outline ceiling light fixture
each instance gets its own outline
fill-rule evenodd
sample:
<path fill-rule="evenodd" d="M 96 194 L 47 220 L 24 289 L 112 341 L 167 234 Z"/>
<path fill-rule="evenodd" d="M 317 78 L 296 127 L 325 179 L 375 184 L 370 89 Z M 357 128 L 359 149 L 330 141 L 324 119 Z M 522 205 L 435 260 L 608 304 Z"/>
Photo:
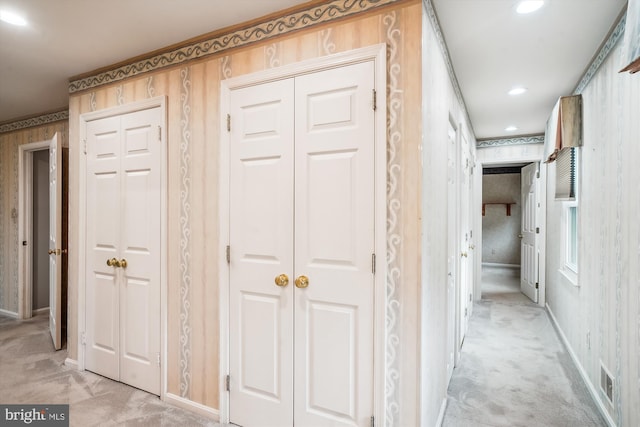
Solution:
<path fill-rule="evenodd" d="M 26 26 L 27 22 L 24 18 L 17 14 L 9 11 L 4 10 L 0 10 L 0 20 L 13 25 L 20 26 Z"/>
<path fill-rule="evenodd" d="M 508 91 L 508 94 L 513 96 L 518 95 L 520 95 L 526 92 L 527 92 L 527 88 L 523 87 L 515 87 Z"/>
<path fill-rule="evenodd" d="M 531 13 L 541 8 L 544 4 L 544 0 L 524 0 L 519 3 L 516 10 L 520 14 L 526 14 Z"/>
<path fill-rule="evenodd" d="M 516 131 L 518 128 L 515 126 L 512 125 L 507 127 L 506 126 L 505 131 L 510 132 Z"/>

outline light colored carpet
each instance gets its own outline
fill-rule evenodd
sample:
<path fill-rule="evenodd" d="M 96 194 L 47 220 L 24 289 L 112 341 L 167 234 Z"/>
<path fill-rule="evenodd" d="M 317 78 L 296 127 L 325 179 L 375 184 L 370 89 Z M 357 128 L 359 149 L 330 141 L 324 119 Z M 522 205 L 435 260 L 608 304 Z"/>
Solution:
<path fill-rule="evenodd" d="M 519 271 L 500 268 L 483 268 L 482 300 L 475 305 L 462 350 L 460 363 L 455 369 L 448 389 L 448 403 L 443 423 L 445 427 L 491 426 L 526 427 L 534 426 L 555 427 L 584 427 L 605 425 L 590 395 L 570 357 L 559 340 L 545 310 L 534 304 L 519 291 Z"/>
<path fill-rule="evenodd" d="M 63 365 L 67 354 L 66 350 L 54 351 L 48 329 L 48 317 L 44 314 L 25 321 L 19 321 L 0 315 L 0 404 L 70 404 L 70 426 L 86 427 L 93 426 L 221 426 L 219 424 L 163 402 L 158 397 L 89 372 L 80 372 Z"/>

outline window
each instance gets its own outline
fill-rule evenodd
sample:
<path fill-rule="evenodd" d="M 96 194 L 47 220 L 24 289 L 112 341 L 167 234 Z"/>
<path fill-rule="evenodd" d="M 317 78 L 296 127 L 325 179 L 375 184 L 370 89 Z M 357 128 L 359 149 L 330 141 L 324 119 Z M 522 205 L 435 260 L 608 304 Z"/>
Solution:
<path fill-rule="evenodd" d="M 558 156 L 556 162 L 556 200 L 561 201 L 563 218 L 562 221 L 562 247 L 563 255 L 562 265 L 560 270 L 571 283 L 578 285 L 577 277 L 578 271 L 578 228 L 579 208 L 577 195 L 578 193 L 578 152 L 576 148 L 572 147 L 561 151 Z"/>

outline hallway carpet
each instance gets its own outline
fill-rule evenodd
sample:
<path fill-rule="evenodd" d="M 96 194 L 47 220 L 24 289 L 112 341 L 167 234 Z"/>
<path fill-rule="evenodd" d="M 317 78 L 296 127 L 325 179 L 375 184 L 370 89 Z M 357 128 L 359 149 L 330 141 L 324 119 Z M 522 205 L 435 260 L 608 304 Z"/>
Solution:
<path fill-rule="evenodd" d="M 545 310 L 534 304 L 519 291 L 519 270 L 490 267 L 483 267 L 482 300 L 475 305 L 463 346 L 459 364 L 455 369 L 448 390 L 448 403 L 443 423 L 445 427 L 495 426 L 522 427 L 536 426 L 553 427 L 581 427 L 606 425 L 571 359 L 559 339 Z"/>
<path fill-rule="evenodd" d="M 163 402 L 157 397 L 150 394 L 89 372 L 79 372 L 64 365 L 66 350 L 54 351 L 48 329 L 48 316 L 44 314 L 25 321 L 20 321 L 0 315 L 0 404 L 70 404 L 70 426 L 86 427 L 93 426 L 221 426 L 212 421 Z"/>

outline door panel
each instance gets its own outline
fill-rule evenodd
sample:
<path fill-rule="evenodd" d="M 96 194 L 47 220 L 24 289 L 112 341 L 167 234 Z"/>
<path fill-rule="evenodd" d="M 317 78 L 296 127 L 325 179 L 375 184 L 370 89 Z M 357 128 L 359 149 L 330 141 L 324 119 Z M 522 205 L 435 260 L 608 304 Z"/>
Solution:
<path fill-rule="evenodd" d="M 62 145 L 55 133 L 49 148 L 49 204 L 50 208 L 49 243 L 49 327 L 54 347 L 57 351 L 62 345 L 62 337 L 61 333 L 62 327 L 61 319 L 62 303 L 62 257 L 61 250 L 67 248 L 62 248 Z"/>
<path fill-rule="evenodd" d="M 119 156 L 120 118 L 114 117 L 87 123 L 87 188 L 86 192 L 87 232 L 86 254 L 87 258 L 86 279 L 86 334 L 85 365 L 87 369 L 118 381 L 120 377 L 119 362 L 119 331 L 120 325 L 118 312 L 119 302 L 119 293 L 116 267 L 106 265 L 107 260 L 119 257 L 118 246 L 120 223 L 120 160 Z"/>
<path fill-rule="evenodd" d="M 233 119 L 230 142 L 230 265 L 230 370 L 231 374 L 230 421 L 242 426 L 261 425 L 285 426 L 293 424 L 293 228 L 293 130 L 290 124 L 293 116 L 293 79 L 236 90 L 231 93 L 230 114 Z M 274 279 L 281 274 L 289 275 L 288 286 L 277 286 Z"/>
<path fill-rule="evenodd" d="M 87 122 L 87 243 L 86 324 L 86 369 L 155 394 L 160 395 L 160 356 L 161 208 L 161 143 L 158 131 L 161 119 L 161 108 L 154 108 L 138 112 Z M 107 266 L 107 260 L 113 259 L 123 264 Z"/>
<path fill-rule="evenodd" d="M 371 103 L 374 73 L 372 61 L 303 76 L 296 77 L 295 168 L 295 276 L 308 276 L 308 288 L 295 288 L 295 424 L 301 426 L 332 425 L 367 425 L 373 412 L 373 279 L 371 260 L 374 249 L 374 113 Z"/>
<path fill-rule="evenodd" d="M 538 303 L 538 291 L 536 287 L 537 258 L 536 253 L 536 209 L 537 199 L 536 195 L 537 183 L 537 164 L 533 163 L 522 168 L 521 175 L 522 218 L 521 263 L 521 291 L 526 295 L 534 302 Z"/>
<path fill-rule="evenodd" d="M 120 334 L 121 349 L 120 360 L 120 381 L 155 394 L 160 395 L 160 290 L 161 184 L 161 144 L 158 132 L 161 118 L 160 107 L 122 115 L 121 212 L 120 258 L 126 260 L 127 268 L 121 268 L 120 317 L 121 321 Z"/>
<path fill-rule="evenodd" d="M 455 364 L 456 344 L 456 283 L 458 271 L 458 232 L 457 165 L 457 151 L 456 147 L 457 137 L 457 131 L 454 125 L 449 120 L 447 131 L 447 251 L 447 275 L 446 296 L 447 346 L 446 350 L 447 362 L 447 385 L 451 378 Z"/>

